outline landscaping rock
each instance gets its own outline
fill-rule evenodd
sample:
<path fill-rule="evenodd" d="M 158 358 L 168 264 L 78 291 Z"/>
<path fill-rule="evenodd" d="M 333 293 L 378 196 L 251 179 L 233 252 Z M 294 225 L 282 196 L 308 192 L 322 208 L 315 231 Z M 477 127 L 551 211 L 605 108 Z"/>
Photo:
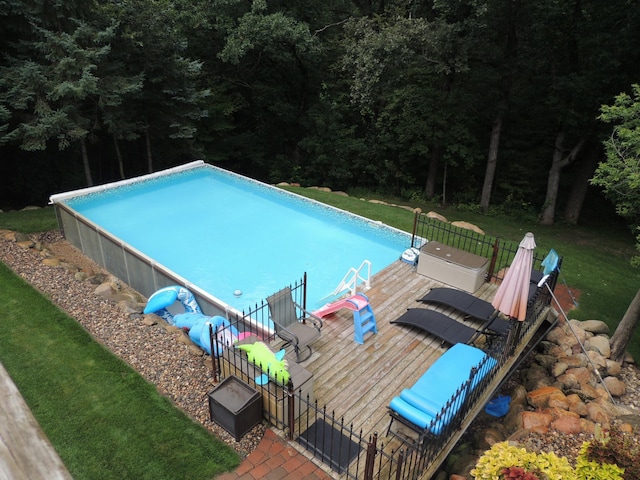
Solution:
<path fill-rule="evenodd" d="M 491 427 L 481 431 L 479 435 L 476 438 L 476 447 L 481 450 L 487 450 L 491 448 L 494 444 L 504 441 L 505 439 L 503 432 L 496 428 Z"/>
<path fill-rule="evenodd" d="M 564 434 L 574 434 L 582 432 L 582 425 L 580 416 L 576 414 L 565 414 L 567 415 L 562 415 L 551 423 L 550 427 Z"/>
<path fill-rule="evenodd" d="M 587 354 L 589 358 L 591 366 L 595 366 L 599 371 L 606 369 L 606 358 L 597 351 L 593 350 L 588 350 Z"/>
<path fill-rule="evenodd" d="M 46 258 L 42 260 L 42 262 L 43 264 L 50 267 L 56 267 L 60 265 L 60 261 L 56 258 Z"/>
<path fill-rule="evenodd" d="M 81 271 L 74 273 L 74 278 L 78 281 L 83 281 L 87 280 L 88 276 L 89 275 L 85 272 Z"/>
<path fill-rule="evenodd" d="M 565 373 L 569 366 L 567 363 L 561 362 L 556 362 L 555 364 L 551 366 L 551 372 L 552 376 L 556 378 L 560 376 Z"/>
<path fill-rule="evenodd" d="M 540 412 L 532 412 L 526 411 L 522 413 L 522 424 L 524 429 L 541 433 L 547 431 L 553 420 L 553 416 L 551 414 Z"/>
<path fill-rule="evenodd" d="M 595 423 L 602 425 L 606 429 L 610 428 L 611 422 L 611 418 L 603 408 L 597 402 L 592 402 L 587 405 L 587 412 L 588 410 L 587 418 Z"/>
<path fill-rule="evenodd" d="M 144 314 L 142 320 L 142 324 L 146 326 L 152 326 L 157 324 L 158 322 L 158 316 L 154 314 Z"/>
<path fill-rule="evenodd" d="M 451 225 L 461 228 L 473 231 L 481 235 L 485 235 L 485 232 L 479 227 L 475 225 L 468 222 L 462 221 L 453 221 L 455 222 L 451 222 Z"/>
<path fill-rule="evenodd" d="M 581 327 L 582 322 L 575 320 L 570 320 L 572 333 L 577 339 L 580 343 L 584 344 L 587 338 L 592 335 Z"/>
<path fill-rule="evenodd" d="M 528 404 L 537 409 L 544 408 L 549 406 L 549 398 L 553 395 L 559 394 L 564 395 L 560 389 L 556 387 L 548 386 L 546 387 L 542 387 L 528 393 L 527 396 L 527 400 Z"/>
<path fill-rule="evenodd" d="M 566 363 L 569 367 L 573 368 L 582 367 L 586 367 L 588 363 L 588 358 L 582 353 L 566 356 L 562 356 L 558 358 L 558 362 Z"/>
<path fill-rule="evenodd" d="M 604 322 L 599 320 L 588 320 L 580 322 L 581 328 L 588 332 L 590 332 L 596 335 L 603 334 L 609 334 L 610 329 L 608 325 Z"/>
<path fill-rule="evenodd" d="M 610 358 L 611 352 L 610 344 L 609 339 L 605 336 L 601 335 L 597 335 L 588 339 L 585 343 L 585 349 L 588 351 L 592 350 L 597 352 L 601 354 L 605 358 Z"/>
<path fill-rule="evenodd" d="M 626 388 L 625 383 L 617 378 L 612 376 L 608 376 L 603 379 L 604 383 L 609 391 L 613 397 L 619 397 L 623 396 L 626 392 Z"/>
<path fill-rule="evenodd" d="M 436 219 L 445 223 L 449 223 L 447 219 L 443 216 L 439 214 L 436 212 L 431 211 L 426 214 L 427 217 L 432 219 Z"/>
<path fill-rule="evenodd" d="M 622 365 L 619 363 L 615 361 L 608 359 L 606 361 L 605 367 L 606 371 L 606 375 L 611 376 L 617 376 L 621 375 L 622 371 Z"/>
<path fill-rule="evenodd" d="M 570 403 L 565 395 L 562 391 L 560 391 L 551 394 L 548 399 L 548 406 L 551 408 L 555 408 L 563 410 L 568 411 L 570 407 Z"/>
<path fill-rule="evenodd" d="M 26 250 L 29 249 L 33 248 L 34 244 L 35 245 L 33 241 L 29 240 L 25 240 L 23 241 L 19 241 L 18 240 L 17 245 Z"/>

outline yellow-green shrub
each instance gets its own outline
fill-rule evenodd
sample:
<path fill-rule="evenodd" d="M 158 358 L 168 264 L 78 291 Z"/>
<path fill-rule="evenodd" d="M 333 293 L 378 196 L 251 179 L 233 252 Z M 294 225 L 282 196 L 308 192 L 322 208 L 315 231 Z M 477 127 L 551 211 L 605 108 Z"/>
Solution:
<path fill-rule="evenodd" d="M 510 467 L 519 467 L 527 472 L 531 472 L 541 479 L 558 480 L 624 480 L 624 469 L 614 464 L 597 462 L 588 458 L 590 442 L 583 443 L 576 461 L 576 468 L 571 467 L 568 460 L 563 457 L 559 457 L 554 453 L 533 453 L 505 442 L 495 444 L 480 457 L 471 473 L 476 480 L 504 480 L 503 470 Z"/>
<path fill-rule="evenodd" d="M 503 480 L 502 470 L 509 467 L 521 467 L 526 471 L 531 472 L 542 478 L 547 478 L 556 480 L 575 480 L 575 473 L 565 457 L 559 457 L 553 453 L 545 453 L 537 454 L 512 445 L 507 442 L 501 442 L 493 445 L 491 449 L 486 452 L 479 459 L 475 468 L 470 472 L 476 480 Z"/>
<path fill-rule="evenodd" d="M 584 442 L 580 450 L 580 452 L 576 460 L 576 469 L 577 477 L 581 480 L 623 480 L 624 476 L 623 475 L 625 470 L 617 465 L 608 463 L 599 463 L 588 458 L 590 442 Z"/>
<path fill-rule="evenodd" d="M 495 444 L 481 456 L 471 473 L 476 480 L 504 480 L 503 470 L 512 467 L 519 467 L 526 471 L 534 474 L 541 479 L 550 480 L 624 480 L 624 469 L 614 464 L 606 463 L 599 463 L 588 458 L 590 443 L 585 441 L 582 446 L 579 455 L 576 460 L 576 469 L 572 467 L 566 458 L 558 456 L 554 453 L 533 453 L 505 442 Z"/>

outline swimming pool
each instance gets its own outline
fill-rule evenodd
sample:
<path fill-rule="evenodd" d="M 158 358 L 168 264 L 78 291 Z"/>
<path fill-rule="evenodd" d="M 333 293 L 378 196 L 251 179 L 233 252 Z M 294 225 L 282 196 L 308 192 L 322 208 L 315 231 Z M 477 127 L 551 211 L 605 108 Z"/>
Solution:
<path fill-rule="evenodd" d="M 308 274 L 308 308 L 313 309 L 323 305 L 350 268 L 358 268 L 364 260 L 370 261 L 372 275 L 398 259 L 411 242 L 409 234 L 200 162 L 193 162 L 184 166 L 126 181 L 51 196 L 65 237 L 93 259 L 146 296 L 175 280 L 202 295 L 206 294 L 237 310 L 249 308 L 281 288 Z M 148 273 L 139 272 L 139 261 L 147 261 L 152 271 Z"/>

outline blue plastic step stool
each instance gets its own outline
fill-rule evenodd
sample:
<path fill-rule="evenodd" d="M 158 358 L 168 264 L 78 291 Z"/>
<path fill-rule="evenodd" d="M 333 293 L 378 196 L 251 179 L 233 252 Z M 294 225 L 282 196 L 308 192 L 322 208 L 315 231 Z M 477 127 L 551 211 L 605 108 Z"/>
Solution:
<path fill-rule="evenodd" d="M 375 316 L 372 308 L 368 301 L 368 298 L 363 294 L 358 294 L 367 300 L 366 304 L 363 306 L 358 304 L 356 309 L 354 309 L 354 341 L 360 344 L 364 344 L 364 333 L 371 332 L 377 335 L 377 328 Z M 351 302 L 355 304 L 356 306 L 356 302 Z"/>

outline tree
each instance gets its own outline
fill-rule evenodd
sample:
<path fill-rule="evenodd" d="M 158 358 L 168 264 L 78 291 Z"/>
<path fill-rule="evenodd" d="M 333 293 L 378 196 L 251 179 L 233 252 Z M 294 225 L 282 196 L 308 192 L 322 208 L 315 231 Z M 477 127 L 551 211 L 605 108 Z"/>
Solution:
<path fill-rule="evenodd" d="M 403 176 L 407 180 L 412 176 L 424 179 L 424 196 L 429 199 L 435 197 L 440 168 L 476 161 L 474 140 L 470 125 L 475 120 L 468 113 L 473 107 L 473 98 L 460 80 L 469 71 L 469 59 L 482 35 L 485 24 L 485 10 L 483 1 L 472 5 L 462 2 L 436 2 L 423 10 L 402 10 L 402 1 L 383 16 L 357 18 L 346 24 L 342 65 L 350 80 L 351 98 L 369 127 L 378 158 L 369 168 L 377 174 L 380 185 L 389 185 L 389 181 Z M 381 176 L 390 171 L 390 178 Z"/>
<path fill-rule="evenodd" d="M 637 37 L 637 13 L 632 9 L 627 9 L 627 1 L 613 0 L 605 5 L 597 0 L 577 0 L 562 2 L 554 0 L 542 0 L 531 4 L 532 20 L 528 52 L 533 60 L 529 65 L 537 71 L 532 78 L 541 85 L 540 97 L 544 103 L 548 122 L 552 129 L 549 133 L 549 139 L 554 138 L 547 181 L 547 188 L 540 221 L 544 225 L 554 224 L 561 185 L 561 174 L 572 164 L 580 164 L 574 171 L 580 171 L 584 162 L 589 169 L 590 155 L 583 147 L 604 135 L 595 119 L 598 114 L 598 108 L 628 83 L 628 78 L 637 67 L 632 66 L 636 53 L 625 47 Z M 573 182 L 584 180 L 584 176 L 574 176 Z"/>
<path fill-rule="evenodd" d="M 182 155 L 189 156 L 197 149 L 192 146 L 201 120 L 209 115 L 211 89 L 203 85 L 202 60 L 189 58 L 186 32 L 192 28 L 200 28 L 188 23 L 193 21 L 192 15 L 197 15 L 201 6 L 197 4 L 182 5 L 172 0 L 124 0 L 120 2 L 106 2 L 96 12 L 99 17 L 113 19 L 118 22 L 118 35 L 112 41 L 112 60 L 120 65 L 128 75 L 142 78 L 142 89 L 128 103 L 110 107 L 105 113 L 105 125 L 113 138 L 115 153 L 119 156 L 119 144 L 143 138 L 141 149 L 146 153 L 146 170 L 151 173 L 155 168 L 152 150 L 161 151 L 174 142 Z"/>
<path fill-rule="evenodd" d="M 595 185 L 602 187 L 605 194 L 616 206 L 617 213 L 630 222 L 631 227 L 636 233 L 640 232 L 640 85 L 636 84 L 632 86 L 632 95 L 623 92 L 617 96 L 613 105 L 602 107 L 599 119 L 607 123 L 615 124 L 611 136 L 604 143 L 606 156 L 606 160 L 599 164 L 591 181 Z M 627 346 L 636 327 L 640 321 L 640 290 L 639 290 L 616 329 L 611 339 L 611 358 L 620 362 L 623 357 Z M 631 259 L 634 266 L 640 266 L 640 254 Z M 640 252 L 640 233 L 636 238 L 636 247 Z"/>
<path fill-rule="evenodd" d="M 300 145 L 309 121 L 309 109 L 318 96 L 328 57 L 321 47 L 321 39 L 332 35 L 335 29 L 316 22 L 326 19 L 327 13 L 316 13 L 324 4 L 316 2 L 294 1 L 266 2 L 262 0 L 228 2 L 216 0 L 216 29 L 225 40 L 217 56 L 223 63 L 220 69 L 233 85 L 236 93 L 242 101 L 241 108 L 234 113 L 235 129 L 227 134 L 226 145 L 233 145 L 234 169 L 251 161 L 252 175 L 269 179 L 290 178 L 305 165 L 306 156 Z"/>
<path fill-rule="evenodd" d="M 55 140 L 60 151 L 77 144 L 80 150 L 87 186 L 93 183 L 86 142 L 100 127 L 102 108 L 121 104 L 128 94 L 141 90 L 140 77 L 127 78 L 105 67 L 111 48 L 109 43 L 113 38 L 117 25 L 112 23 L 103 29 L 99 29 L 81 20 L 71 20 L 69 31 L 59 31 L 32 24 L 31 38 L 20 43 L 16 51 L 0 69 L 0 104 L 13 113 L 5 132 L 0 139 L 0 143 L 14 142 L 27 151 L 45 150 L 50 140 Z"/>
<path fill-rule="evenodd" d="M 502 33 L 497 35 L 496 43 L 501 42 L 503 46 L 500 50 L 502 54 L 500 60 L 495 62 L 496 66 L 491 64 L 491 69 L 500 71 L 499 91 L 497 101 L 494 101 L 495 107 L 495 115 L 493 119 L 489 142 L 486 166 L 480 198 L 480 207 L 486 213 L 489 208 L 498 161 L 500 141 L 505 120 L 509 108 L 511 92 L 515 75 L 515 68 L 517 57 L 518 33 L 518 13 L 520 9 L 520 1 L 508 0 L 504 2 L 498 2 L 501 8 L 497 9 L 497 15 L 489 16 L 497 19 L 494 30 Z M 498 47 L 490 50 L 498 50 Z"/>

